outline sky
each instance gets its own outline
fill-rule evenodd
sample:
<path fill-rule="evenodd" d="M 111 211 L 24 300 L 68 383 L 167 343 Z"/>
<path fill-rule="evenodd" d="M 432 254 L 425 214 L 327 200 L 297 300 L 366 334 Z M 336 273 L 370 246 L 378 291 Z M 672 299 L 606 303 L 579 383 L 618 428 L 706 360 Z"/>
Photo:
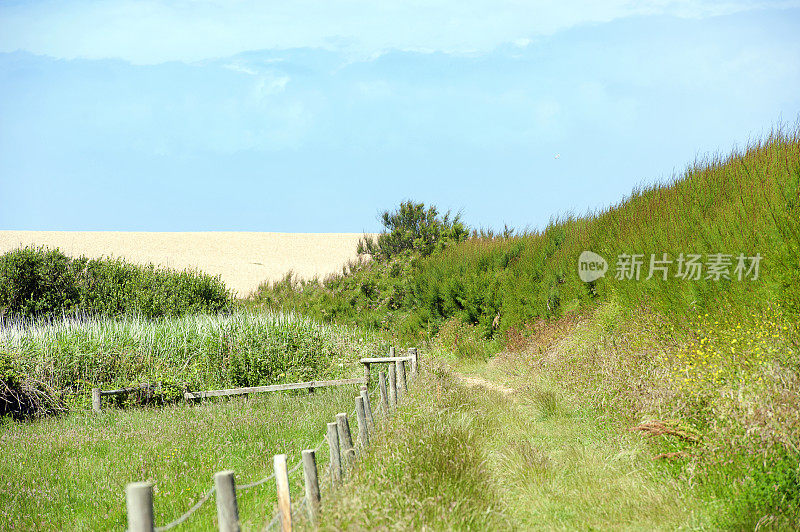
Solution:
<path fill-rule="evenodd" d="M 381 230 L 378 214 L 408 199 L 460 213 L 471 227 L 539 229 L 558 216 L 591 212 L 619 202 L 636 187 L 678 176 L 694 161 L 740 149 L 780 124 L 794 128 L 800 116 L 800 1 L 552 1 L 462 0 L 174 1 L 0 1 L 0 230 L 371 232 Z"/>

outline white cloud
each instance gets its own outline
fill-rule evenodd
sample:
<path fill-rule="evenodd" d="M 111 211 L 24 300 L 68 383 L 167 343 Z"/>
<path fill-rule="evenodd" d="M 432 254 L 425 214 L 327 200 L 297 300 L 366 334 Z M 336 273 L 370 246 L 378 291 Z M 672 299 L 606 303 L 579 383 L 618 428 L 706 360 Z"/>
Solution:
<path fill-rule="evenodd" d="M 253 76 L 257 75 L 259 72 L 252 68 L 241 63 L 230 63 L 224 65 L 224 68 Z"/>
<path fill-rule="evenodd" d="M 757 3 L 747 1 L 647 0 L 632 2 L 625 0 L 540 0 L 536 1 L 498 0 L 421 1 L 395 0 L 376 2 L 371 0 L 281 1 L 247 0 L 225 1 L 194 0 L 175 2 L 152 0 L 102 0 L 90 3 L 48 1 L 33 3 L 26 2 L 0 7 L 0 51 L 10 52 L 18 49 L 61 58 L 121 58 L 137 64 L 152 64 L 171 60 L 192 61 L 229 56 L 248 50 L 311 47 L 344 50 L 365 58 L 389 49 L 473 53 L 487 51 L 507 42 L 525 47 L 532 37 L 551 34 L 577 25 L 606 22 L 634 15 L 663 14 L 692 18 L 713 16 L 747 10 L 800 5 L 799 0 L 780 0 Z"/>

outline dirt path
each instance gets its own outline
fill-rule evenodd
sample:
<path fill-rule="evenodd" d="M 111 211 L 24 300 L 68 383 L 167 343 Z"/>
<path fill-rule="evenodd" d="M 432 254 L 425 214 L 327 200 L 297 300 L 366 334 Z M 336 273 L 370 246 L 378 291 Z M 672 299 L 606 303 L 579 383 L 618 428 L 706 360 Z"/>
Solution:
<path fill-rule="evenodd" d="M 513 388 L 479 377 L 465 375 L 454 372 L 453 374 L 460 380 L 467 385 L 481 387 L 486 389 L 500 392 L 507 396 L 512 395 L 515 391 Z"/>

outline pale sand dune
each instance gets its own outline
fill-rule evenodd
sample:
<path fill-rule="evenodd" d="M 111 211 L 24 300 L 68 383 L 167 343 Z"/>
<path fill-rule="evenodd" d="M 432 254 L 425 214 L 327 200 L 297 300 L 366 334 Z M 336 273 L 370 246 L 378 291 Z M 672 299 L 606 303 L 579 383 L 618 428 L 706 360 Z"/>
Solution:
<path fill-rule="evenodd" d="M 25 245 L 56 247 L 66 254 L 75 257 L 82 255 L 92 258 L 107 256 L 120 257 L 130 262 L 142 264 L 151 263 L 175 269 L 196 268 L 212 275 L 220 275 L 227 287 L 243 297 L 256 289 L 261 282 L 281 279 L 290 269 L 301 278 L 323 277 L 328 274 L 339 271 L 348 260 L 356 258 L 356 246 L 361 234 L 349 233 L 278 233 L 256 232 L 105 232 L 39 231 L 0 231 L 0 254 Z"/>

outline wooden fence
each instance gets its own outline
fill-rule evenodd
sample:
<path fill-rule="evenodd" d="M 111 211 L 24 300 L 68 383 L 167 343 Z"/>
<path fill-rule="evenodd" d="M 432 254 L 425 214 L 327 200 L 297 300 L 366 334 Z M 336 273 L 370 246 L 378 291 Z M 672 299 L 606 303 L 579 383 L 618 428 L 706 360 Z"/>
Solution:
<path fill-rule="evenodd" d="M 350 416 L 346 413 L 338 413 L 335 421 L 327 424 L 327 434 L 316 448 L 303 450 L 298 464 L 290 470 L 287 466 L 287 454 L 274 455 L 273 472 L 263 479 L 247 485 L 236 486 L 234 472 L 229 470 L 216 472 L 212 486 L 200 500 L 179 518 L 162 527 L 155 527 L 153 505 L 153 482 L 132 482 L 126 486 L 126 502 L 129 532 L 159 532 L 169 530 L 183 523 L 215 493 L 219 530 L 226 532 L 239 532 L 240 526 L 236 493 L 274 479 L 277 493 L 277 511 L 265 527 L 266 531 L 278 526 L 282 532 L 291 532 L 295 516 L 305 507 L 308 521 L 314 526 L 318 524 L 321 496 L 316 454 L 327 441 L 329 449 L 329 467 L 327 472 L 333 489 L 340 485 L 348 468 L 356 458 L 358 451 L 366 448 L 376 428 L 375 418 L 369 393 L 370 366 L 374 364 L 388 364 L 388 380 L 385 372 L 379 372 L 378 385 L 380 400 L 377 410 L 385 415 L 394 411 L 403 395 L 408 391 L 404 363 L 411 362 L 411 375 L 418 375 L 420 368 L 418 350 L 411 348 L 408 356 L 394 356 L 395 348 L 390 348 L 389 357 L 361 358 L 365 373 L 365 378 L 323 381 L 199 392 L 186 392 L 187 399 L 309 388 L 350 384 L 361 384 L 359 395 L 355 397 L 355 409 L 353 413 L 357 422 L 357 436 L 355 441 L 350 429 Z M 293 508 L 288 476 L 302 466 L 304 475 L 304 496 Z"/>
<path fill-rule="evenodd" d="M 416 348 L 409 349 L 409 355 L 399 357 L 395 356 L 395 347 L 390 347 L 389 357 L 369 357 L 360 359 L 360 363 L 364 366 L 364 378 L 358 378 L 314 381 L 225 389 L 202 391 L 184 391 L 184 400 L 190 400 L 226 396 L 245 395 L 245 394 L 304 389 L 312 390 L 318 388 L 355 384 L 370 385 L 370 366 L 374 364 L 400 361 L 410 361 L 412 373 L 416 374 L 419 361 L 419 354 Z M 102 412 L 102 397 L 123 395 L 144 390 L 148 394 L 161 393 L 161 382 L 153 383 L 146 383 L 136 386 L 112 390 L 92 389 L 92 409 L 96 412 Z M 400 376 L 402 386 L 405 386 L 405 373 L 403 365 Z"/>

